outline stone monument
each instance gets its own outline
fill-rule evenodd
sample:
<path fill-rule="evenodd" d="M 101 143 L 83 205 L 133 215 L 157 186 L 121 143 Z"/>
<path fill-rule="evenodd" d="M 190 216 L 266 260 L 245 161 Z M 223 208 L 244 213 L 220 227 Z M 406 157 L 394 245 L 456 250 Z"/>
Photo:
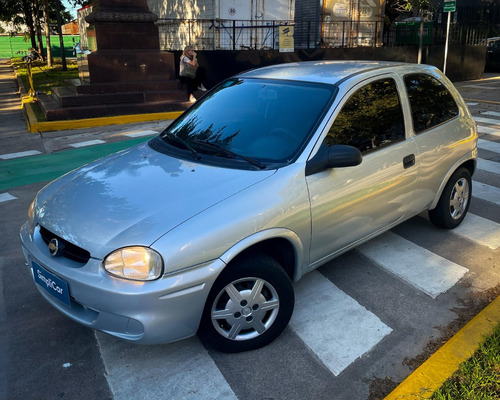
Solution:
<path fill-rule="evenodd" d="M 85 18 L 90 25 L 87 31 L 89 39 L 89 49 L 92 53 L 88 55 L 88 65 L 90 77 L 90 83 L 131 82 L 144 82 L 168 80 L 175 78 L 173 54 L 160 51 L 158 29 L 155 23 L 158 19 L 156 15 L 150 12 L 146 0 L 98 0 L 93 2 L 93 12 Z"/>
<path fill-rule="evenodd" d="M 175 77 L 174 54 L 160 50 L 158 30 L 156 24 L 157 16 L 149 11 L 147 0 L 94 0 L 91 13 L 85 18 L 89 25 L 87 32 L 90 53 L 79 59 L 79 68 L 88 71 L 88 77 L 77 86 L 53 88 L 53 97 L 40 95 L 39 99 L 47 120 L 73 119 L 120 115 L 184 110 L 189 106 L 185 90 Z"/>

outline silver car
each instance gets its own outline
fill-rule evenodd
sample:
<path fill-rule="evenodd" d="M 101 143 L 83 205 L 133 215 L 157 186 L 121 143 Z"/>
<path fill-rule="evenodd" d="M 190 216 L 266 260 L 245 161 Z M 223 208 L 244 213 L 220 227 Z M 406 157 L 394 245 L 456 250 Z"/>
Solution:
<path fill-rule="evenodd" d="M 37 287 L 43 297 L 65 315 L 86 326 L 138 343 L 151 344 L 180 340 L 198 333 L 204 342 L 221 351 L 236 352 L 258 348 L 273 341 L 287 326 L 294 308 L 293 282 L 326 262 L 427 209 L 431 221 L 439 227 L 451 229 L 463 222 L 471 200 L 471 177 L 477 165 L 477 128 L 462 98 L 451 82 L 432 66 L 383 62 L 326 61 L 277 65 L 247 72 L 222 82 L 152 140 L 81 167 L 50 183 L 38 193 L 29 210 L 29 219 L 21 229 L 22 248 Z"/>

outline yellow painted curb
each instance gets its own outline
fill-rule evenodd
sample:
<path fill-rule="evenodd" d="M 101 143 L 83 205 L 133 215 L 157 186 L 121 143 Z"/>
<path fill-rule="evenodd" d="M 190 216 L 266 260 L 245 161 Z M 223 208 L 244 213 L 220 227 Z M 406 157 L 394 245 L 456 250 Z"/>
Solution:
<path fill-rule="evenodd" d="M 37 124 L 38 123 L 35 115 L 31 106 L 30 102 L 24 101 L 25 97 L 23 95 L 23 99 L 21 107 L 24 114 L 28 132 L 33 133 L 37 131 L 32 130 L 32 126 Z"/>
<path fill-rule="evenodd" d="M 384 400 L 407 399 L 427 399 L 431 397 L 454 372 L 458 370 L 461 363 L 469 359 L 486 337 L 490 336 L 500 322 L 500 296 L 492 302 L 466 325 L 454 336 L 398 386 L 395 390 L 388 395 Z"/>
<path fill-rule="evenodd" d="M 465 101 L 470 102 L 484 103 L 489 104 L 500 105 L 500 102 L 496 101 L 485 100 L 471 99 L 464 99 Z"/>
<path fill-rule="evenodd" d="M 145 122 L 174 119 L 181 115 L 183 111 L 168 112 L 115 116 L 98 118 L 94 118 L 71 120 L 56 121 L 38 122 L 30 103 L 23 101 L 23 109 L 25 113 L 28 132 L 32 133 L 54 131 L 87 128 L 117 124 L 123 124 Z"/>

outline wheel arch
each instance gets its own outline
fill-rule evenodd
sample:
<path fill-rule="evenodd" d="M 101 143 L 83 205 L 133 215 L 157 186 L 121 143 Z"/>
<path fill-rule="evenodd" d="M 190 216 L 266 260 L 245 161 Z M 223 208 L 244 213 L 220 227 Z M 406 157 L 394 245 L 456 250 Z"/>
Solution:
<path fill-rule="evenodd" d="M 301 240 L 294 232 L 286 229 L 276 228 L 257 233 L 240 241 L 225 253 L 221 256 L 221 260 L 228 265 L 237 260 L 255 254 L 267 254 L 278 262 L 292 281 L 299 280 L 302 274 L 300 266 L 304 257 L 304 248 Z"/>
<path fill-rule="evenodd" d="M 456 164 L 451 168 L 443 181 L 442 181 L 440 186 L 433 201 L 429 207 L 429 211 L 430 210 L 434 209 L 437 205 L 446 186 L 448 182 L 454 173 L 462 167 L 467 169 L 472 177 L 476 169 L 477 163 L 476 158 L 471 158 L 467 160 L 460 162 Z"/>

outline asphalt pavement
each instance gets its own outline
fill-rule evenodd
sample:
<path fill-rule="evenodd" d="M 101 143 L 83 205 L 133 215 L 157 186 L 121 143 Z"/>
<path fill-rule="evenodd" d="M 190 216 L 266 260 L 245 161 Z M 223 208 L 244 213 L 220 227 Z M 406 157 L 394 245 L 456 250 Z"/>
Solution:
<path fill-rule="evenodd" d="M 87 155 L 85 146 L 101 144 L 104 154 L 124 148 L 158 133 L 170 123 L 172 115 L 165 115 L 163 119 L 147 122 L 147 118 L 139 122 L 123 119 L 126 123 L 117 123 L 107 120 L 95 121 L 95 126 L 76 129 L 77 123 L 70 121 L 60 125 L 58 130 L 30 133 L 35 121 L 27 121 L 22 109 L 22 93 L 18 86 L 17 79 L 12 70 L 5 60 L 0 60 L 0 199 L 6 195 L 13 176 L 19 185 L 41 184 L 56 177 L 63 169 L 44 169 L 43 155 L 58 155 L 57 163 L 68 170 L 73 168 L 72 157 L 77 154 L 80 161 L 86 157 L 98 157 L 101 153 L 95 151 Z M 473 351 L 482 337 L 492 329 L 492 323 L 500 321 L 500 306 L 498 298 L 424 364 L 406 379 L 388 398 L 413 398 L 411 394 L 434 379 L 441 380 L 452 372 L 456 364 Z M 482 80 L 454 83 L 462 95 L 472 106 L 471 110 L 480 120 L 485 113 L 498 111 L 500 106 L 500 90 L 484 90 L 486 83 L 500 81 L 500 74 L 486 74 Z M 45 345 L 36 341 L 36 330 L 49 328 L 52 319 L 46 319 L 47 326 L 41 327 L 34 323 L 37 308 L 27 310 L 21 305 L 21 310 L 0 308 L 0 321 L 14 321 L 18 324 L 33 322 L 33 338 L 24 338 L 31 345 L 15 342 L 16 333 L 7 332 L 9 340 L 0 339 L 0 351 L 4 354 L 18 352 L 20 356 L 29 356 L 29 348 Z M 105 372 L 99 361 L 99 349 L 95 348 L 79 356 L 85 366 L 80 376 L 68 376 L 68 380 L 72 379 L 84 386 L 86 378 L 96 384 L 95 398 L 112 398 L 112 394 L 106 389 Z M 78 351 L 78 344 L 88 340 L 89 332 L 75 330 L 74 325 L 68 322 L 66 334 L 54 334 L 54 339 Z M 11 275 L 7 268 L 22 268 L 0 263 L 0 302 L 5 303 L 6 295 L 10 293 L 9 284 Z M 9 398 L 7 376 L 7 357 L 0 360 L 0 398 Z M 17 173 L 13 160 L 32 172 L 21 177 Z M 71 397 L 71 389 L 52 396 L 39 396 L 45 398 Z M 14 239 L 3 238 L 0 248 L 10 247 Z M 1 231 L 9 219 L 9 215 L 1 214 L 0 219 Z M 45 383 L 38 382 L 42 389 L 50 391 L 50 376 Z M 23 376 L 30 371 L 17 371 L 20 380 L 25 383 Z M 490 161 L 498 162 L 498 156 L 491 155 Z M 43 366 L 47 361 L 41 358 L 37 362 Z M 32 386 L 24 390 L 37 390 Z M 34 162 L 33 155 L 39 156 Z M 26 204 L 18 205 L 27 209 Z M 440 375 L 436 377 L 436 371 L 440 371 Z M 450 361 L 453 357 L 453 362 L 450 369 Z M 20 299 L 18 304 L 24 304 Z M 457 352 L 462 355 L 457 358 Z"/>

